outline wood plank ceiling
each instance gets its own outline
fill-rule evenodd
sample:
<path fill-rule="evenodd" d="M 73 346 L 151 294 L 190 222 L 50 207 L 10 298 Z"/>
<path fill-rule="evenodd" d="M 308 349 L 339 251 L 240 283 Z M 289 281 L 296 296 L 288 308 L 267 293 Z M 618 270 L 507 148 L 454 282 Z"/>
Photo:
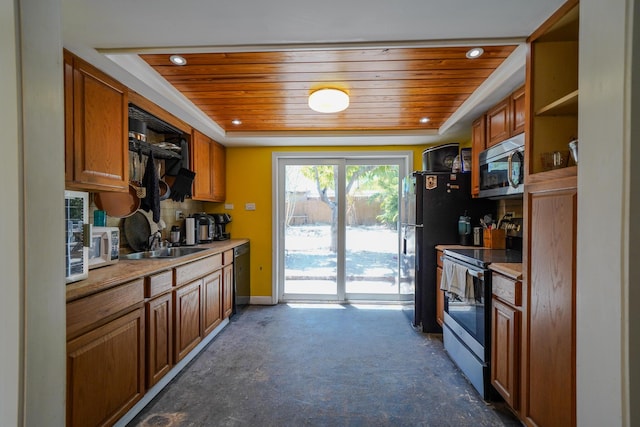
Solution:
<path fill-rule="evenodd" d="M 483 46 L 484 54 L 476 59 L 466 59 L 466 52 L 472 47 L 309 50 L 182 54 L 188 64 L 181 66 L 172 65 L 169 54 L 144 54 L 140 56 L 170 83 L 227 132 L 344 131 L 409 131 L 438 129 L 447 119 L 512 52 L 516 45 L 501 46 Z M 326 114 L 315 112 L 307 104 L 309 93 L 324 87 L 342 89 L 350 95 L 350 105 L 344 112 Z M 242 124 L 234 125 L 232 120 L 240 120 Z M 420 120 L 425 117 L 429 119 L 425 124 Z"/>

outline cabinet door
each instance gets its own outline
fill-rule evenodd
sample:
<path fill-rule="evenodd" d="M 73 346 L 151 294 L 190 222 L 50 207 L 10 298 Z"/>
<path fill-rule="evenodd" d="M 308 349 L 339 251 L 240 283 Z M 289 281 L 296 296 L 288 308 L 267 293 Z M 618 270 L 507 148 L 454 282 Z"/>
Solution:
<path fill-rule="evenodd" d="M 147 331 L 146 335 L 147 353 L 147 387 L 150 388 L 158 382 L 171 368 L 173 364 L 173 324 L 172 326 L 173 300 L 172 295 L 170 292 L 150 300 L 146 305 L 146 317 Z"/>
<path fill-rule="evenodd" d="M 226 197 L 226 151 L 224 146 L 214 141 L 212 145 L 212 200 L 219 202 L 224 202 Z"/>
<path fill-rule="evenodd" d="M 193 192 L 193 199 L 198 200 L 211 200 L 212 196 L 212 173 L 211 169 L 212 149 L 212 142 L 210 138 L 195 129 L 193 132 L 193 162 L 196 175 L 194 179 Z"/>
<path fill-rule="evenodd" d="M 525 196 L 525 209 L 527 216 L 527 253 L 528 261 L 525 265 L 527 282 L 527 324 L 525 380 L 525 415 L 530 423 L 540 426 L 576 426 L 576 353 L 575 348 L 576 246 L 577 195 L 576 176 L 560 180 L 527 186 Z"/>
<path fill-rule="evenodd" d="M 510 102 L 510 122 L 511 126 L 510 133 L 511 136 L 524 132 L 525 122 L 525 112 L 526 108 L 525 99 L 525 89 L 524 86 L 511 93 Z"/>
<path fill-rule="evenodd" d="M 471 192 L 473 196 L 477 196 L 479 193 L 480 181 L 480 177 L 479 154 L 486 149 L 486 118 L 483 114 L 483 116 L 474 121 L 472 125 L 472 159 L 471 176 L 472 188 Z"/>
<path fill-rule="evenodd" d="M 218 270 L 203 278 L 203 301 L 204 305 L 203 309 L 204 325 L 204 332 L 203 336 L 207 335 L 221 323 L 222 319 L 221 303 L 222 295 L 222 270 Z"/>
<path fill-rule="evenodd" d="M 488 148 L 506 139 L 510 136 L 510 122 L 509 120 L 510 116 L 509 112 L 510 108 L 510 98 L 506 98 L 487 112 L 487 137 L 486 146 Z"/>
<path fill-rule="evenodd" d="M 175 297 L 174 303 L 175 341 L 175 362 L 178 362 L 194 348 L 198 345 L 202 338 L 201 293 L 201 288 L 202 280 L 199 279 L 174 291 Z"/>
<path fill-rule="evenodd" d="M 67 152 L 65 156 L 73 156 L 73 173 L 72 182 L 68 182 L 68 187 L 92 190 L 128 191 L 129 172 L 128 139 L 128 108 L 126 87 L 78 58 L 73 57 L 73 140 L 67 142 L 66 147 L 73 147 L 72 152 Z M 65 87 L 65 94 L 70 95 L 70 91 Z M 69 83 L 69 78 L 65 75 L 65 83 Z M 65 71 L 69 71 L 68 64 L 65 64 Z"/>
<path fill-rule="evenodd" d="M 222 297 L 223 305 L 223 318 L 228 318 L 232 314 L 233 310 L 233 291 L 234 287 L 233 276 L 233 264 L 227 265 L 223 268 L 223 299 Z"/>
<path fill-rule="evenodd" d="M 111 425 L 125 414 L 144 394 L 144 310 L 139 308 L 131 312 L 72 340 L 67 343 L 67 426 L 85 426 Z"/>
<path fill-rule="evenodd" d="M 518 390 L 520 386 L 519 380 L 520 358 L 520 323 L 521 313 L 514 308 L 501 302 L 493 297 L 492 304 L 492 329 L 491 378 L 492 384 L 510 406 L 514 409 L 518 409 Z"/>
<path fill-rule="evenodd" d="M 444 323 L 444 292 L 440 289 L 440 285 L 442 274 L 443 269 L 441 267 L 437 267 L 436 270 L 436 320 L 438 324 L 442 327 Z"/>

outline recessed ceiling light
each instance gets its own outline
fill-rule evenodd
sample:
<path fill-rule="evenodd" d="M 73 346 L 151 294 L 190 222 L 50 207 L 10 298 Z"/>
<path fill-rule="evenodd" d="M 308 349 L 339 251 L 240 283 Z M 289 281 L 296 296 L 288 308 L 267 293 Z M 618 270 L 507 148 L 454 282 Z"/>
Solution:
<path fill-rule="evenodd" d="M 238 125 L 242 124 L 242 121 L 238 119 L 233 119 L 231 122 L 232 124 L 237 126 Z"/>
<path fill-rule="evenodd" d="M 474 59 L 480 57 L 483 53 L 484 52 L 483 48 L 478 47 L 470 49 L 466 54 L 466 57 L 470 59 Z"/>
<path fill-rule="evenodd" d="M 423 117 L 420 119 L 420 123 L 424 124 L 429 122 L 431 120 L 427 117 Z"/>
<path fill-rule="evenodd" d="M 185 65 L 187 64 L 187 60 L 183 57 L 179 55 L 171 55 L 169 59 L 174 65 L 178 65 L 180 66 Z"/>

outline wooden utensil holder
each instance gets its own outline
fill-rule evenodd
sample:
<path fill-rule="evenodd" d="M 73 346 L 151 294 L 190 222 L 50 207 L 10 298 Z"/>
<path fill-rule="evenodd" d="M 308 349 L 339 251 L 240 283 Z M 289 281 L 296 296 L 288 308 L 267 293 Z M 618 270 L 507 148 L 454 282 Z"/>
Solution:
<path fill-rule="evenodd" d="M 483 246 L 488 248 L 495 249 L 505 249 L 506 245 L 506 231 L 502 229 L 483 229 Z"/>

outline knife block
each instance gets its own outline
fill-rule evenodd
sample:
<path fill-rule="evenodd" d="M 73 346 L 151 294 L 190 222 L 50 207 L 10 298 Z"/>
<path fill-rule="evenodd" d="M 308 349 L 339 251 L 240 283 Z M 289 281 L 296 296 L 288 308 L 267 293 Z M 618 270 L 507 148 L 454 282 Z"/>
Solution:
<path fill-rule="evenodd" d="M 502 229 L 483 229 L 483 246 L 487 248 L 494 249 L 506 249 L 506 231 Z"/>

